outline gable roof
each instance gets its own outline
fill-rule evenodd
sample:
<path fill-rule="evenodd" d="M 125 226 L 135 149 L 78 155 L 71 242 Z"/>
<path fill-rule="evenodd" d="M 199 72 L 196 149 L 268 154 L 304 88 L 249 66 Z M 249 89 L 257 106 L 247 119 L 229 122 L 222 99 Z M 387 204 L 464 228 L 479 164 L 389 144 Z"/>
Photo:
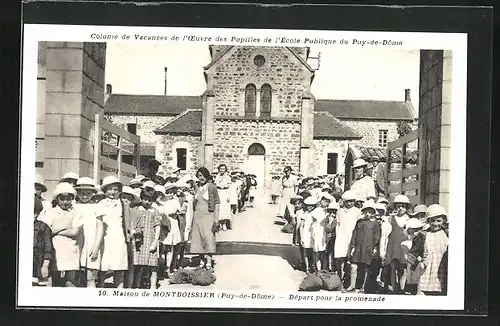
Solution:
<path fill-rule="evenodd" d="M 360 139 L 363 137 L 354 130 L 326 112 L 316 112 L 314 122 L 314 138 L 320 139 L 324 138 L 329 139 L 333 138 L 340 139 Z M 154 131 L 157 134 L 182 135 L 201 136 L 202 130 L 202 110 L 187 110 L 173 120 L 162 127 Z"/>
<path fill-rule="evenodd" d="M 227 46 L 224 50 L 220 52 L 220 54 L 214 57 L 210 63 L 206 66 L 203 68 L 206 70 L 210 69 L 216 63 L 222 59 L 231 49 L 235 47 L 236 46 Z M 309 71 L 314 73 L 315 70 L 294 50 L 290 47 L 284 47 L 287 49 L 306 67 Z"/>
<path fill-rule="evenodd" d="M 326 112 L 315 112 L 314 121 L 313 139 L 318 139 L 324 138 L 328 139 L 330 138 L 343 139 L 360 139 L 363 137 L 354 130 L 330 114 Z"/>
<path fill-rule="evenodd" d="M 196 109 L 191 109 L 185 111 L 173 120 L 162 127 L 154 131 L 157 134 L 184 135 L 201 136 L 202 130 L 202 110 Z"/>
<path fill-rule="evenodd" d="M 403 101 L 383 101 L 361 100 L 327 100 L 317 99 L 315 102 L 315 111 L 327 112 L 338 118 L 353 119 L 372 119 L 395 120 L 413 120 L 415 111 L 412 103 Z"/>
<path fill-rule="evenodd" d="M 153 95 L 139 95 L 117 94 L 110 94 L 109 98 L 105 104 L 104 111 L 106 114 L 141 115 L 158 115 L 175 116 L 189 109 L 202 109 L 202 100 L 201 96 L 175 96 Z"/>
<path fill-rule="evenodd" d="M 141 144 L 140 147 L 140 155 L 143 156 L 155 156 L 156 152 L 156 148 L 155 144 Z M 102 151 L 103 155 L 117 155 L 117 149 L 113 147 L 107 146 L 103 146 L 103 150 Z M 124 143 L 123 148 L 123 149 L 134 152 L 135 145 L 125 144 Z M 123 152 L 123 155 L 127 156 L 131 154 Z"/>

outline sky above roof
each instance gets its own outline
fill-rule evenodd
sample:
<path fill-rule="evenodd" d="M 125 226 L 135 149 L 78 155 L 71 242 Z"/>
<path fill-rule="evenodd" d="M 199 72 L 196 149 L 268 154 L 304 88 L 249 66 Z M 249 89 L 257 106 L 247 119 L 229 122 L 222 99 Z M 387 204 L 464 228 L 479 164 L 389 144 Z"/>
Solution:
<path fill-rule="evenodd" d="M 418 112 L 419 74 L 419 51 L 403 51 L 397 50 L 317 46 L 311 48 L 310 56 L 315 57 L 321 52 L 321 62 L 310 90 L 319 99 L 376 100 L 384 101 L 404 101 L 404 90 L 408 87 L 411 91 L 413 104 Z M 210 62 L 208 45 L 174 45 L 124 44 L 108 43 L 106 57 L 106 84 L 112 84 L 113 93 L 125 94 L 164 95 L 165 79 L 164 68 L 167 67 L 167 95 L 200 95 L 207 89 L 202 68 Z M 311 60 L 309 65 L 316 67 L 316 62 Z"/>

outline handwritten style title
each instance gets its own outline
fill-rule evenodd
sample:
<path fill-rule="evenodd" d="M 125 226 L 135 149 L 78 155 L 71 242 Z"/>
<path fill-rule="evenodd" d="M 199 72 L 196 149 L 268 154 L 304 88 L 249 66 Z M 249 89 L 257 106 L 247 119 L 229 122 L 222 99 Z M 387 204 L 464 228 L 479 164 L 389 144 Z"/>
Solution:
<path fill-rule="evenodd" d="M 184 35 L 147 35 L 138 33 L 130 34 L 117 34 L 93 33 L 89 36 L 92 40 L 101 41 L 148 41 L 157 42 L 180 43 L 200 43 L 223 44 L 258 45 L 302 46 L 323 45 L 336 45 L 377 46 L 402 46 L 404 42 L 400 40 L 384 39 L 377 39 L 355 38 L 350 39 L 344 38 L 336 39 L 308 36 L 310 37 L 286 37 L 282 36 L 276 37 L 232 36 L 214 36 Z"/>

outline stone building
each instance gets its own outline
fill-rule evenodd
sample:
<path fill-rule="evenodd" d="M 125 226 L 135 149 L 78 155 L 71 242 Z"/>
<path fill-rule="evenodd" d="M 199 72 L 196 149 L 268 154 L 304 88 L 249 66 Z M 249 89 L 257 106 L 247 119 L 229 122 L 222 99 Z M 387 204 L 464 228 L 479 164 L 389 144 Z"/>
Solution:
<path fill-rule="evenodd" d="M 309 48 L 230 46 L 210 46 L 211 62 L 203 68 L 207 89 L 200 97 L 156 96 L 113 94 L 109 85 L 106 97 L 105 112 L 115 124 L 125 125 L 145 139 L 144 154 L 152 154 L 153 143 L 156 160 L 162 161 L 162 170 L 166 173 L 179 169 L 192 173 L 198 166 L 205 166 L 212 170 L 222 163 L 227 164 L 230 170 L 241 170 L 256 174 L 261 185 L 269 181 L 272 176 L 281 174 L 284 166 L 288 165 L 306 175 L 339 173 L 344 171 L 344 161 L 350 143 L 383 147 L 389 142 L 397 138 L 397 121 L 414 122 L 414 110 L 408 89 L 402 96 L 402 101 L 373 101 L 316 99 L 310 90 L 316 72 L 308 63 Z"/>
<path fill-rule="evenodd" d="M 50 195 L 64 173 L 72 171 L 82 176 L 92 176 L 93 166 L 93 142 L 95 114 L 103 110 L 104 98 L 106 43 L 72 42 L 39 42 L 38 51 L 36 127 L 36 160 L 35 164 L 36 172 L 44 178 Z"/>

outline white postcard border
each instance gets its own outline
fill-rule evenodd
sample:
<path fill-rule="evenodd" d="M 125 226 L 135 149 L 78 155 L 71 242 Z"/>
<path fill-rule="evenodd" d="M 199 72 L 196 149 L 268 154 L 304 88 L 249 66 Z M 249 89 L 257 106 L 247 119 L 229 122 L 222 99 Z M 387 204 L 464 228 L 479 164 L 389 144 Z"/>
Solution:
<path fill-rule="evenodd" d="M 271 30 L 151 27 L 87 26 L 63 25 L 46 25 L 24 24 L 22 87 L 21 183 L 20 196 L 18 251 L 19 255 L 17 303 L 19 307 L 115 307 L 138 308 L 226 308 L 335 309 L 434 310 L 462 310 L 464 306 L 465 278 L 465 212 L 466 140 L 467 46 L 467 34 L 434 33 L 372 32 L 338 31 Z M 112 296 L 114 289 L 105 289 L 107 295 L 99 295 L 99 289 L 31 287 L 33 226 L 32 203 L 35 174 L 35 142 L 38 41 L 91 42 L 103 42 L 90 36 L 94 34 L 118 34 L 118 40 L 106 40 L 106 42 L 181 43 L 184 35 L 196 35 L 202 37 L 214 37 L 211 41 L 198 41 L 189 43 L 216 44 L 214 36 L 247 38 L 258 37 L 261 42 L 234 42 L 226 41 L 219 44 L 275 46 L 305 46 L 304 42 L 293 44 L 272 44 L 263 42 L 266 37 L 273 39 L 280 37 L 304 39 L 306 37 L 327 40 L 390 40 L 403 43 L 398 46 L 382 46 L 396 50 L 409 49 L 438 49 L 451 50 L 453 55 L 453 80 L 451 125 L 450 198 L 449 214 L 450 218 L 449 255 L 448 295 L 444 297 L 426 296 L 391 296 L 346 294 L 335 292 L 310 292 L 277 293 L 245 291 L 208 291 L 201 287 L 191 290 L 158 290 L 165 295 L 176 293 L 169 298 L 154 295 L 153 290 L 125 290 L 139 296 Z M 145 36 L 164 35 L 171 37 L 176 34 L 181 40 L 133 40 L 135 33 Z M 272 296 L 272 299 L 239 298 L 253 293 Z M 190 294 L 213 293 L 214 298 L 185 297 Z M 312 300 L 290 300 L 290 295 L 312 296 Z M 383 302 L 377 301 L 358 302 L 356 298 L 383 298 Z M 336 43 L 327 46 L 351 47 L 362 46 L 353 44 L 341 45 Z M 368 44 L 362 45 L 368 52 L 370 47 L 381 47 Z M 132 35 L 132 39 L 126 40 L 122 38 L 124 34 Z M 229 298 L 232 293 L 235 297 Z"/>

